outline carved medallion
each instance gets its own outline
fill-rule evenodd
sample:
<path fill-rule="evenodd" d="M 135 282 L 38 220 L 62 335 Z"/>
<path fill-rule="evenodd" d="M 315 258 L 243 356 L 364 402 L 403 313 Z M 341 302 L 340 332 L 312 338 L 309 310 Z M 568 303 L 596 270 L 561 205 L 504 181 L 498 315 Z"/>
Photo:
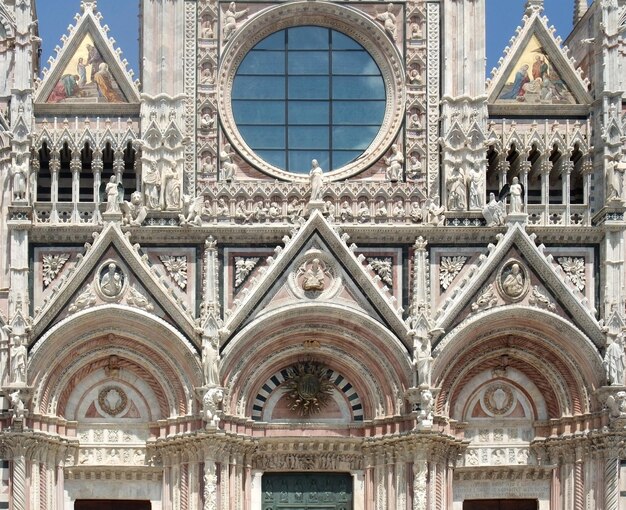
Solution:
<path fill-rule="evenodd" d="M 505 297 L 512 301 L 518 301 L 522 299 L 528 291 L 529 285 L 529 278 L 528 273 L 524 265 L 517 260 L 511 259 L 504 264 L 501 269 L 497 279 L 498 291 Z"/>
<path fill-rule="evenodd" d="M 107 301 L 115 301 L 119 299 L 126 289 L 128 281 L 122 269 L 119 267 L 115 261 L 109 260 L 100 266 L 96 278 L 96 289 L 101 298 Z"/>
<path fill-rule="evenodd" d="M 315 363 L 307 362 L 302 362 L 287 370 L 289 376 L 285 383 L 287 399 L 290 410 L 303 417 L 306 417 L 319 412 L 329 403 L 333 389 L 333 385 L 329 379 L 332 372 L 329 369 Z"/>
<path fill-rule="evenodd" d="M 289 280 L 291 288 L 298 297 L 304 298 L 315 299 L 322 296 L 328 297 L 336 292 L 341 282 L 333 260 L 317 249 L 309 250 L 309 251 L 295 263 L 297 268 L 291 275 Z"/>
<path fill-rule="evenodd" d="M 512 390 L 508 385 L 500 384 L 493 384 L 486 389 L 483 398 L 483 404 L 487 411 L 494 415 L 501 416 L 506 414 L 511 411 L 515 401 L 515 397 Z"/>
<path fill-rule="evenodd" d="M 100 391 L 98 395 L 98 402 L 101 409 L 110 416 L 117 416 L 125 409 L 128 403 L 128 398 L 124 390 L 118 386 L 107 386 Z"/>

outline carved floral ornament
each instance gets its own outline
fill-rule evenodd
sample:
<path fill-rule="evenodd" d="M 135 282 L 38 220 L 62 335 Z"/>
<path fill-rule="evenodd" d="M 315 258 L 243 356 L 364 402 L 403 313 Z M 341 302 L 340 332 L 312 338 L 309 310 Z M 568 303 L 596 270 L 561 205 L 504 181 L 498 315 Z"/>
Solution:
<path fill-rule="evenodd" d="M 246 54 L 261 40 L 273 33 L 292 26 L 312 25 L 330 28 L 346 34 L 364 47 L 380 68 L 385 85 L 386 95 L 386 109 L 382 127 L 363 156 L 339 169 L 325 174 L 325 179 L 332 181 L 348 178 L 364 170 L 383 157 L 387 149 L 395 141 L 396 136 L 404 121 L 406 96 L 403 59 L 380 23 L 358 10 L 331 3 L 317 2 L 315 9 L 310 9 L 310 2 L 299 1 L 270 7 L 255 16 L 241 27 L 229 40 L 224 50 L 217 83 L 219 115 L 222 125 L 234 147 L 238 147 L 240 155 L 254 167 L 276 178 L 306 183 L 310 177 L 284 171 L 264 161 L 246 144 L 235 123 L 231 101 L 232 87 L 236 71 Z"/>

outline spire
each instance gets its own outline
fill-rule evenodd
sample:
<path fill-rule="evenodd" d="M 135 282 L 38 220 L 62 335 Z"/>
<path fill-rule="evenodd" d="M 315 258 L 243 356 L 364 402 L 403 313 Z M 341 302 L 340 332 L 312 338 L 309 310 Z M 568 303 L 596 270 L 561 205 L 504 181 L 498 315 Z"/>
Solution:
<path fill-rule="evenodd" d="M 584 15 L 588 9 L 588 4 L 587 0 L 575 0 L 574 6 L 573 21 L 574 27 L 580 20 Z"/>
<path fill-rule="evenodd" d="M 538 11 L 542 11 L 544 7 L 544 1 L 542 0 L 526 0 L 525 14 L 529 16 L 535 12 Z"/>

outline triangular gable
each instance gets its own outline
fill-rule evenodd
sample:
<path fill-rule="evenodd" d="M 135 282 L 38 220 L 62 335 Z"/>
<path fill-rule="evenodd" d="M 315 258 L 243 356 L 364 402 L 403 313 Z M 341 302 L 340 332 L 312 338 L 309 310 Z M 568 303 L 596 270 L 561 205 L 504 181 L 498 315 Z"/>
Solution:
<path fill-rule="evenodd" d="M 540 285 L 539 290 L 541 294 L 554 296 L 563 309 L 590 339 L 599 347 L 604 345 L 605 339 L 599 324 L 585 298 L 567 279 L 559 266 L 552 261 L 552 257 L 543 253 L 543 246 L 536 247 L 533 235 L 532 239 L 519 224 L 514 224 L 500 240 L 496 246 L 490 245 L 490 255 L 484 258 L 478 269 L 463 283 L 463 288 L 453 297 L 446 301 L 435 318 L 436 327 L 447 331 L 455 324 L 469 305 L 483 297 L 487 299 L 489 291 L 488 286 L 493 283 L 493 276 L 506 260 L 512 249 L 516 249 L 528 265 L 528 270 L 533 272 L 539 280 Z"/>
<path fill-rule="evenodd" d="M 45 75 L 35 97 L 36 111 L 55 111 L 59 109 L 67 110 L 68 105 L 72 105 L 72 110 L 81 113 L 108 111 L 115 105 L 115 113 L 138 111 L 140 101 L 138 89 L 132 80 L 131 71 L 126 70 L 126 64 L 120 60 L 119 51 L 114 48 L 101 24 L 101 14 L 93 11 L 93 5 L 88 3 L 83 5 L 84 11 L 78 20 L 76 26 L 71 28 L 69 37 L 65 38 L 63 46 L 52 63 L 51 68 Z"/>
<path fill-rule="evenodd" d="M 361 260 L 354 254 L 355 245 L 349 247 L 346 243 L 347 235 L 340 236 L 327 222 L 319 211 L 313 211 L 309 219 L 286 244 L 285 248 L 277 248 L 276 255 L 265 272 L 255 283 L 246 295 L 239 298 L 239 302 L 227 319 L 223 326 L 233 334 L 267 299 L 268 294 L 276 290 L 277 282 L 310 251 L 315 238 L 324 245 L 323 252 L 326 256 L 340 262 L 342 269 L 350 280 L 348 289 L 358 289 L 371 305 L 374 312 L 402 341 L 406 338 L 407 327 L 402 319 L 402 311 L 394 298 L 376 276 L 363 265 Z"/>
<path fill-rule="evenodd" d="M 170 316 L 173 323 L 192 340 L 196 335 L 194 320 L 189 310 L 185 309 L 181 300 L 177 300 L 170 294 L 147 262 L 147 256 L 140 256 L 138 245 L 133 246 L 117 224 L 111 223 L 96 237 L 92 246 L 88 247 L 87 253 L 77 265 L 65 283 L 35 318 L 32 330 L 32 338 L 36 339 L 57 320 L 62 311 L 72 306 L 76 307 L 78 297 L 91 285 L 93 280 L 90 276 L 99 269 L 106 255 L 113 250 L 119 255 L 119 259 L 131 274 L 137 292 L 135 306 L 142 308 L 140 301 L 142 296 L 152 296 L 157 306 Z"/>
<path fill-rule="evenodd" d="M 489 84 L 488 93 L 489 114 L 513 116 L 524 115 L 584 114 L 588 112 L 591 99 L 587 91 L 587 83 L 581 76 L 581 71 L 574 68 L 547 25 L 547 18 L 541 16 L 538 10 L 525 18 L 525 24 L 513 42 L 500 67 Z"/>

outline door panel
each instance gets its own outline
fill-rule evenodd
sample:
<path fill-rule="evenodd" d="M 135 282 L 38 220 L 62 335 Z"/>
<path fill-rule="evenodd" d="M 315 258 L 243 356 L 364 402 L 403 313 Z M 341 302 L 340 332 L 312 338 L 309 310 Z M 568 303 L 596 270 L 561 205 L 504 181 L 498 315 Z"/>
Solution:
<path fill-rule="evenodd" d="M 75 510 L 151 510 L 151 505 L 150 501 L 124 500 L 76 500 L 74 507 Z"/>
<path fill-rule="evenodd" d="M 262 476 L 263 510 L 352 510 L 352 478 L 350 474 L 336 473 L 269 473 Z"/>
<path fill-rule="evenodd" d="M 463 510 L 538 510 L 538 500 L 509 499 L 503 500 L 465 500 L 463 504 Z"/>

